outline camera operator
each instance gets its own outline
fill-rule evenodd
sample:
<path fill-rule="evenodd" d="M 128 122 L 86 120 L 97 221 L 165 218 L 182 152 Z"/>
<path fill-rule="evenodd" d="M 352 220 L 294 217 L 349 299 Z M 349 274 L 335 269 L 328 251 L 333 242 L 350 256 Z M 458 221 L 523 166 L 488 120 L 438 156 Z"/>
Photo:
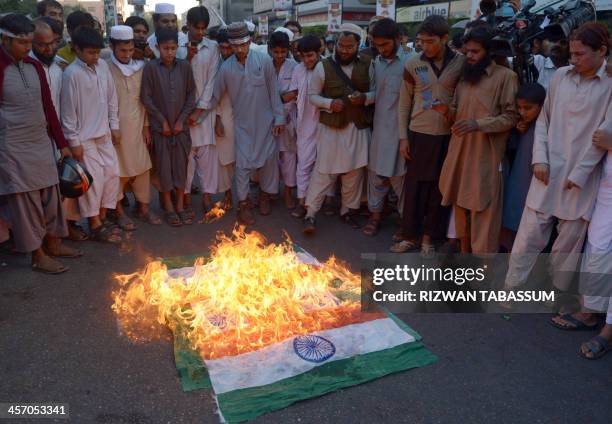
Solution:
<path fill-rule="evenodd" d="M 534 63 L 538 71 L 538 78 L 537 82 L 543 86 L 547 91 L 551 79 L 557 69 L 569 65 L 569 47 L 567 39 L 563 39 L 555 41 L 546 38 L 542 40 L 541 47 L 541 54 L 534 54 Z"/>
<path fill-rule="evenodd" d="M 135 50 L 134 52 L 133 59 L 138 60 L 152 59 L 155 57 L 147 43 L 147 39 L 149 32 L 149 26 L 145 19 L 137 16 L 129 16 L 125 22 L 125 25 L 130 26 L 133 30 Z"/>

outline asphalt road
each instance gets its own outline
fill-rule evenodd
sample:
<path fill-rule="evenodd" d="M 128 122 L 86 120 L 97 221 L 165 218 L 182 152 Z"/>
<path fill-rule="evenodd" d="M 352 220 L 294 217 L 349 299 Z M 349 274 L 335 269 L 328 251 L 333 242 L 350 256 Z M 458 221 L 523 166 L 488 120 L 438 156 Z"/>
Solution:
<path fill-rule="evenodd" d="M 231 213 L 216 223 L 195 225 L 185 228 L 156 227 L 140 224 L 129 247 L 123 248 L 91 242 L 81 243 L 86 257 L 65 261 L 72 271 L 59 276 L 47 276 L 30 272 L 27 257 L 0 254 L 0 402 L 61 402 L 70 404 L 71 421 L 79 423 L 218 423 L 214 401 L 208 389 L 183 394 L 176 374 L 171 343 L 167 341 L 136 345 L 120 336 L 111 308 L 112 273 L 127 273 L 139 269 L 149 257 L 167 257 L 206 252 L 214 240 L 215 231 L 232 229 L 235 214 Z M 610 423 L 612 416 L 612 354 L 598 361 L 587 361 L 577 355 L 578 346 L 592 334 L 559 331 L 548 324 L 547 315 L 515 315 L 508 321 L 495 314 L 414 314 L 400 316 L 422 335 L 425 343 L 440 359 L 436 364 L 401 373 L 300 403 L 259 418 L 260 423 L 492 423 Z M 389 220 L 376 238 L 369 238 L 339 222 L 337 217 L 320 217 L 317 236 L 306 238 L 302 236 L 300 223 L 277 202 L 270 217 L 259 217 L 255 229 L 263 233 L 272 241 L 282 241 L 284 230 L 299 244 L 319 258 L 326 258 L 333 253 L 358 271 L 361 252 L 387 252 L 394 224 Z"/>

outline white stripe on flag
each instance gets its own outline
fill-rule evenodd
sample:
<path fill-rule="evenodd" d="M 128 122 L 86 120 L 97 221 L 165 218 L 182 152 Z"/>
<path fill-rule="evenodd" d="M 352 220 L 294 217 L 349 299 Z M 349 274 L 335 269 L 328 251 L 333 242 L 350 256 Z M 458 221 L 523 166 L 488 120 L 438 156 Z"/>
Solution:
<path fill-rule="evenodd" d="M 383 318 L 371 321 L 313 333 L 332 343 L 335 349 L 335 353 L 327 359 L 319 363 L 306 360 L 299 356 L 294 349 L 294 337 L 258 350 L 239 355 L 212 360 L 204 360 L 214 389 L 217 395 L 235 390 L 265 385 L 301 374 L 325 363 L 348 358 L 358 355 L 392 348 L 402 344 L 415 341 L 414 337 L 403 330 L 391 319 Z"/>

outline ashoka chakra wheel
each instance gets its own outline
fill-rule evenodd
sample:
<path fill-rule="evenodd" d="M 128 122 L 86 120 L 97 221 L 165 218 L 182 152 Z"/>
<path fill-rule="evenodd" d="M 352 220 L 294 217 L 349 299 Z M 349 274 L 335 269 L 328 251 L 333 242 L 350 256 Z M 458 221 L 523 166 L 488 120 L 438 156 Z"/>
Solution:
<path fill-rule="evenodd" d="M 301 358 L 307 361 L 317 363 L 323 362 L 333 356 L 336 351 L 334 344 L 330 341 L 322 337 L 314 335 L 305 335 L 294 338 L 293 345 L 295 353 Z"/>

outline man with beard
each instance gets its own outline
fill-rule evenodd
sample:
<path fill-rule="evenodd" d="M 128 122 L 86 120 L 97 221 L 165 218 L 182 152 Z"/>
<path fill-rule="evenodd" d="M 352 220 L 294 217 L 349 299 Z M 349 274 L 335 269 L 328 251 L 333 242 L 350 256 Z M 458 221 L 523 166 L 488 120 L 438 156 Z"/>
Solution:
<path fill-rule="evenodd" d="M 515 97 L 518 87 L 518 78 L 514 72 L 493 62 L 490 55 L 492 33 L 486 28 L 477 28 L 470 31 L 465 38 L 466 62 L 463 68 L 461 80 L 458 84 L 450 110 L 450 120 L 454 123 L 447 156 L 442 167 L 439 185 L 443 205 L 452 205 L 455 211 L 456 231 L 461 243 L 461 252 L 479 254 L 495 253 L 499 250 L 498 239 L 501 226 L 503 187 L 502 163 L 510 130 L 515 126 L 518 119 L 515 103 Z"/>
<path fill-rule="evenodd" d="M 0 164 L 0 197 L 6 209 L 12 228 L 16 251 L 31 254 L 32 270 L 53 274 L 65 272 L 68 268 L 50 257 L 81 257 L 81 252 L 61 244 L 61 238 L 68 234 L 61 203 L 61 198 L 58 183 L 58 175 L 51 138 L 64 157 L 71 155 L 52 103 L 51 95 L 42 65 L 28 56 L 36 28 L 26 16 L 18 14 L 9 14 L 0 19 L 0 27 L 2 43 L 0 47 Z"/>
<path fill-rule="evenodd" d="M 34 38 L 32 44 L 32 49 L 29 54 L 31 58 L 35 59 L 40 62 L 43 67 L 51 93 L 54 107 L 58 115 L 60 110 L 60 97 L 62 78 L 62 70 L 55 61 L 55 57 L 58 50 L 62 34 L 62 25 L 52 18 L 45 17 L 34 20 L 35 27 Z"/>
<path fill-rule="evenodd" d="M 177 18 L 174 5 L 167 3 L 157 3 L 152 17 L 155 31 L 156 31 L 162 28 L 167 28 L 175 30 L 178 32 L 178 48 L 176 54 L 176 59 L 187 59 L 188 55 L 188 48 L 189 40 L 187 35 L 183 31 L 178 31 Z M 157 39 L 154 31 L 147 41 L 150 49 L 157 58 L 160 58 L 160 53 L 157 47 Z"/>
<path fill-rule="evenodd" d="M 274 137 L 279 136 L 285 128 L 285 116 L 273 63 L 269 54 L 250 49 L 252 39 L 245 23 L 237 22 L 228 26 L 228 35 L 234 54 L 222 64 L 217 77 L 214 94 L 217 103 L 227 91 L 234 113 L 234 131 L 236 151 L 236 165 L 235 176 L 239 202 L 238 219 L 242 224 L 251 225 L 255 223 L 248 199 L 250 187 L 250 177 L 258 171 L 260 188 L 259 203 L 259 213 L 267 216 L 270 212 L 270 195 L 279 191 L 278 144 Z"/>
<path fill-rule="evenodd" d="M 367 103 L 376 103 L 372 139 L 369 152 L 368 173 L 368 206 L 370 213 L 370 219 L 362 232 L 366 235 L 373 236 L 378 233 L 385 199 L 391 185 L 398 198 L 401 198 L 403 178 L 405 171 L 405 164 L 404 159 L 399 153 L 399 132 L 396 125 L 389 125 L 389 117 L 397 117 L 400 87 L 404 68 L 404 64 L 408 57 L 400 46 L 400 29 L 392 19 L 384 18 L 375 23 L 370 32 L 372 44 L 380 54 L 373 60 L 374 76 L 368 95 Z"/>
<path fill-rule="evenodd" d="M 140 100 L 140 95 L 144 60 L 133 60 L 134 44 L 134 37 L 132 28 L 123 24 L 111 27 L 110 44 L 113 52 L 111 58 L 107 61 L 116 89 L 117 95 L 120 138 L 121 142 L 115 145 L 119 167 L 120 187 L 116 209 L 117 223 L 121 228 L 127 231 L 134 230 L 135 226 L 131 220 L 126 214 L 121 203 L 126 185 L 129 184 L 138 204 L 138 210 L 136 214 L 139 219 L 153 225 L 157 225 L 161 223 L 160 219 L 149 210 L 150 196 L 150 170 L 152 166 L 148 149 L 151 144 L 151 133 L 144 106 Z"/>
<path fill-rule="evenodd" d="M 371 136 L 372 112 L 365 105 L 366 93 L 370 91 L 371 72 L 369 56 L 363 57 L 358 54 L 359 45 L 361 38 L 361 29 L 355 24 L 341 24 L 334 57 L 325 59 L 317 64 L 311 79 L 309 89 L 310 102 L 320 109 L 320 113 L 318 129 L 317 156 L 306 199 L 307 212 L 304 221 L 303 232 L 308 235 L 315 232 L 315 216 L 323 204 L 326 195 L 340 177 L 342 188 L 341 220 L 355 228 L 360 228 L 355 218 L 355 211 L 360 205 L 364 173 L 364 169 L 368 161 L 368 148 Z"/>
<path fill-rule="evenodd" d="M 448 222 L 449 209 L 441 206 L 441 195 L 438 185 L 442 165 L 446 156 L 450 135 L 450 125 L 445 114 L 452 100 L 461 72 L 465 57 L 454 53 L 447 47 L 449 28 L 446 18 L 436 15 L 425 18 L 419 30 L 419 38 L 422 44 L 422 53 L 409 59 L 405 64 L 399 99 L 399 152 L 402 158 L 406 160 L 406 173 L 404 178 L 402 218 L 399 231 L 394 238 L 396 242 L 391 248 L 391 252 L 400 253 L 420 248 L 425 257 L 433 253 L 434 246 L 433 241 L 444 238 Z"/>
<path fill-rule="evenodd" d="M 189 9 L 187 15 L 187 24 L 190 43 L 189 54 L 196 87 L 196 107 L 187 120 L 189 126 L 192 143 L 187 172 L 187 181 L 185 187 L 185 206 L 191 210 L 191 190 L 194 174 L 199 177 L 199 185 L 202 191 L 203 212 L 204 216 L 212 206 L 211 196 L 217 193 L 219 172 L 218 167 L 219 161 L 216 147 L 214 130 L 216 113 L 212 108 L 214 84 L 220 61 L 220 55 L 217 43 L 205 37 L 210 20 L 209 12 L 204 6 L 199 6 Z"/>

